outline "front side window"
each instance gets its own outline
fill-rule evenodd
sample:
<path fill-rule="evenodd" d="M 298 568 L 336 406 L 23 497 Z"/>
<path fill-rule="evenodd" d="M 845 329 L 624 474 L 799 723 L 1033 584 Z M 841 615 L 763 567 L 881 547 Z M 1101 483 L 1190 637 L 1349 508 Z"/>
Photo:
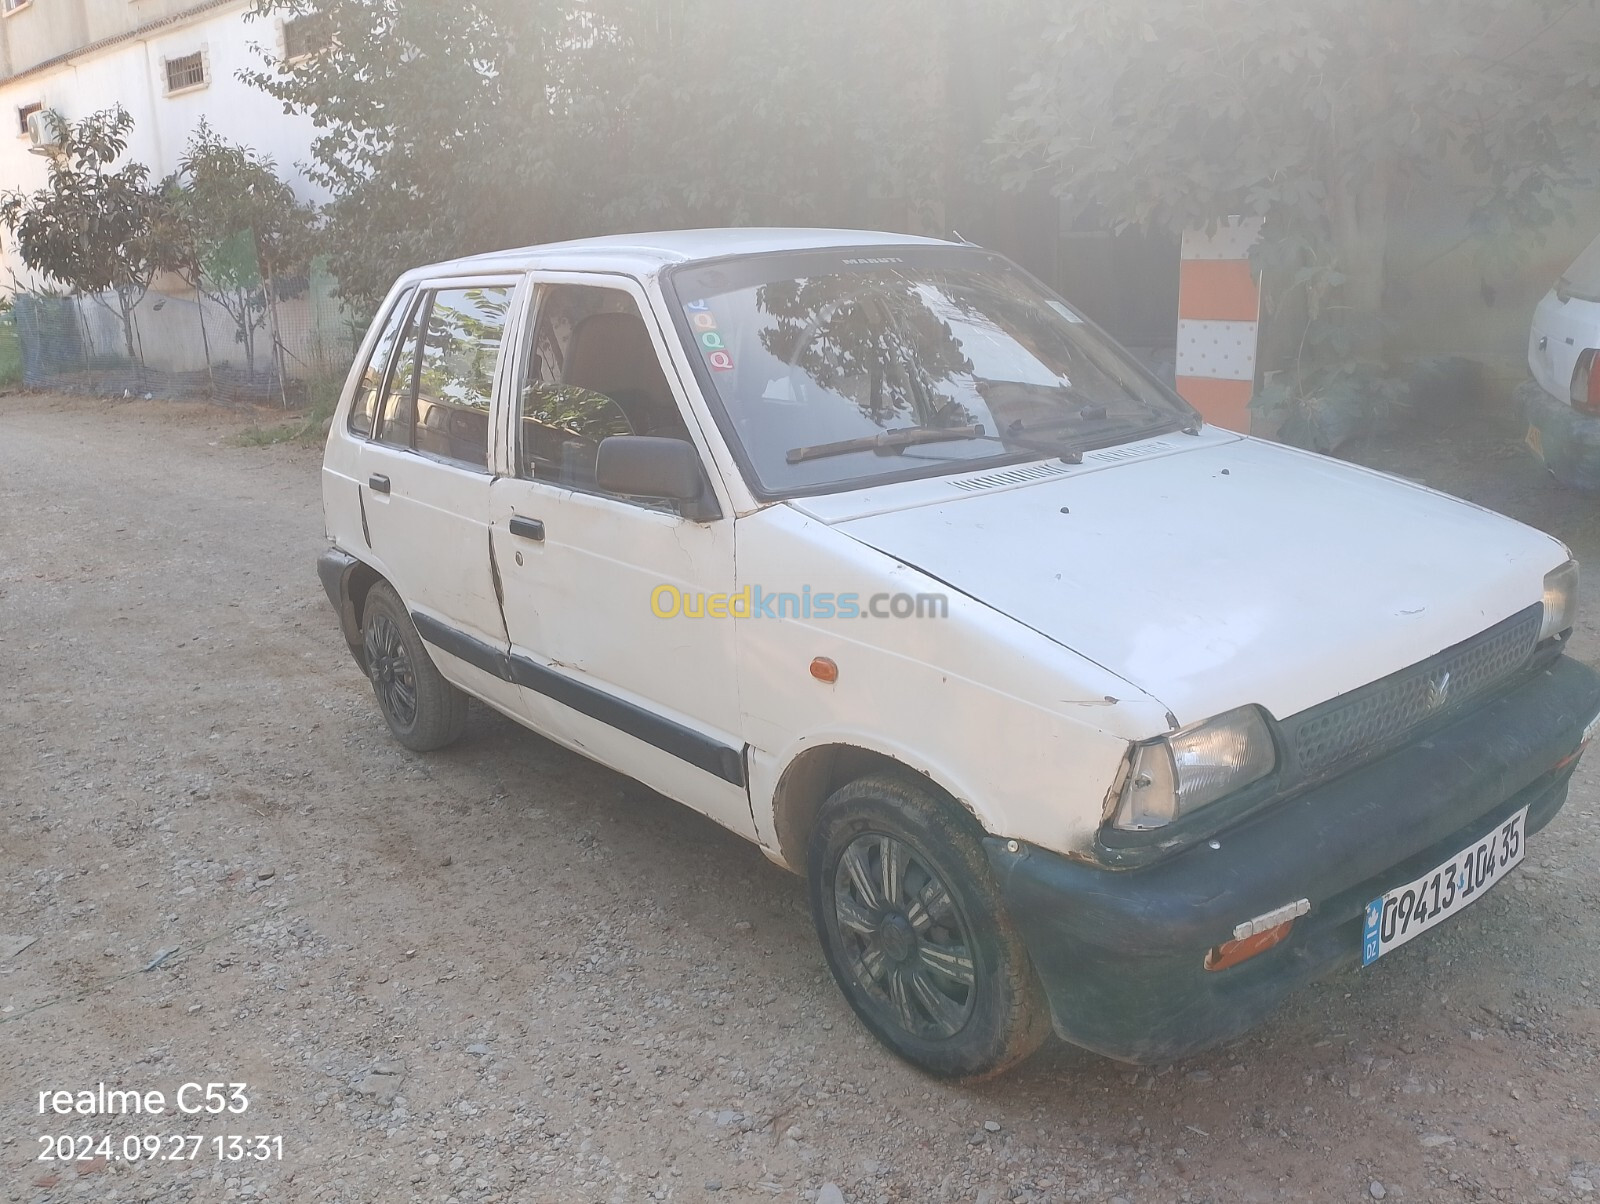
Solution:
<path fill-rule="evenodd" d="M 967 248 L 891 247 L 760 256 L 676 269 L 670 276 L 681 334 L 702 366 L 723 423 L 757 492 L 769 497 L 858 487 L 879 481 L 967 470 L 986 462 L 1065 454 L 1131 440 L 1189 423 L 1193 415 L 1118 348 L 1016 268 L 997 256 Z"/>
<path fill-rule="evenodd" d="M 408 448 L 479 470 L 488 468 L 490 407 L 512 289 L 509 285 L 445 289 L 424 293 L 410 315 L 378 406 L 377 440 L 395 447 Z"/>
<path fill-rule="evenodd" d="M 651 337 L 632 296 L 622 290 L 590 286 L 544 285 L 519 398 L 519 476 L 579 490 L 596 491 L 595 471 L 599 442 L 611 435 L 651 435 L 688 440 L 689 436 Z"/>

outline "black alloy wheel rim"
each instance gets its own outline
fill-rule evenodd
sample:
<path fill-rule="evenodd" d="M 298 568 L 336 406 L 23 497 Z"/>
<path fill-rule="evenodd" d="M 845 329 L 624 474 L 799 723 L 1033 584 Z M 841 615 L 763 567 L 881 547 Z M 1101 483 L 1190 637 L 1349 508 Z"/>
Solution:
<path fill-rule="evenodd" d="M 972 1016 L 977 994 L 973 939 L 949 889 L 928 862 L 904 841 L 880 832 L 858 835 L 842 851 L 835 868 L 833 904 L 837 935 L 850 974 L 881 1022 L 919 1040 L 948 1040 L 960 1033 Z"/>
<path fill-rule="evenodd" d="M 408 728 L 415 722 L 417 707 L 416 683 L 406 643 L 397 625 L 385 615 L 374 615 L 367 627 L 364 640 L 369 672 L 384 710 L 399 727 Z"/>

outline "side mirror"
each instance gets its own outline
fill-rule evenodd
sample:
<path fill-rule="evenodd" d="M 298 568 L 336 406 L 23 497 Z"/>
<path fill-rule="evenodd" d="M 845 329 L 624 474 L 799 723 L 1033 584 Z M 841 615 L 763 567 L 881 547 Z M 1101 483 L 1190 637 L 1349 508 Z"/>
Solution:
<path fill-rule="evenodd" d="M 684 516 L 701 522 L 718 517 L 719 512 L 707 488 L 698 453 L 692 444 L 685 440 L 650 436 L 608 436 L 599 443 L 596 466 L 596 481 L 601 490 L 627 496 L 677 501 Z"/>

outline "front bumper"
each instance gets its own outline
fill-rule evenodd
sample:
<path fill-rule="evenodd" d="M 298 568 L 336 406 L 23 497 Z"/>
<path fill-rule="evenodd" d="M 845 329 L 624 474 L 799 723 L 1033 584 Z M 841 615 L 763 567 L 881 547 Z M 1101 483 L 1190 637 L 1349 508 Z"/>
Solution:
<path fill-rule="evenodd" d="M 1055 1029 L 1064 1039 L 1109 1057 L 1141 1064 L 1170 1060 L 1237 1036 L 1255 1026 L 1294 986 L 1359 960 L 1364 906 L 1373 898 L 1437 865 L 1527 805 L 1529 835 L 1547 824 L 1564 803 L 1569 781 L 1585 727 L 1600 711 L 1600 674 L 1565 657 L 1460 719 L 1381 759 L 1279 804 L 1155 865 L 1120 872 L 996 838 L 985 840 L 987 853 L 1049 997 Z M 1281 944 L 1231 969 L 1214 972 L 1202 968 L 1206 951 L 1231 939 L 1235 925 L 1302 898 L 1312 905 Z"/>

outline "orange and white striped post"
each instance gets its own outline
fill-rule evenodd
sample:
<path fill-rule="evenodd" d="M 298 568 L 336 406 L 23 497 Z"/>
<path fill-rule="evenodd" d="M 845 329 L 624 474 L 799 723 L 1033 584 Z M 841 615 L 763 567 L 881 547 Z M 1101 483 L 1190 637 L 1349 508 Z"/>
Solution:
<path fill-rule="evenodd" d="M 1179 393 L 1211 423 L 1248 434 L 1250 426 L 1249 403 L 1253 397 L 1260 307 L 1260 292 L 1249 262 L 1249 251 L 1261 234 L 1261 218 L 1227 218 L 1213 233 L 1190 229 L 1182 237 L 1176 358 L 1176 384 Z"/>

